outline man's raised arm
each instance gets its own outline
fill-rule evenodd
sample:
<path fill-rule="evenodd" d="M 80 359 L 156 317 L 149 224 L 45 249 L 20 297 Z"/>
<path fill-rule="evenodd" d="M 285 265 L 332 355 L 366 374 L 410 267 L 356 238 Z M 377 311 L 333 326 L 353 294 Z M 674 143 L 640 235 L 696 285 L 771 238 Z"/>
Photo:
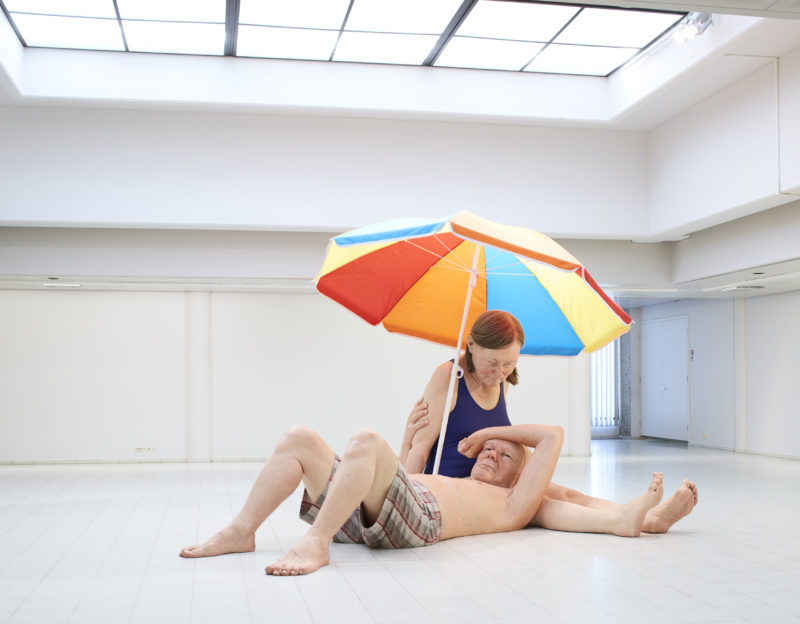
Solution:
<path fill-rule="evenodd" d="M 527 525 L 538 509 L 547 488 L 550 483 L 559 457 L 563 439 L 563 429 L 558 426 L 531 424 L 484 428 L 474 433 L 459 444 L 459 451 L 469 457 L 476 456 L 486 441 L 493 439 L 503 439 L 536 449 L 529 457 L 510 494 L 504 511 L 510 530 L 520 529 Z"/>

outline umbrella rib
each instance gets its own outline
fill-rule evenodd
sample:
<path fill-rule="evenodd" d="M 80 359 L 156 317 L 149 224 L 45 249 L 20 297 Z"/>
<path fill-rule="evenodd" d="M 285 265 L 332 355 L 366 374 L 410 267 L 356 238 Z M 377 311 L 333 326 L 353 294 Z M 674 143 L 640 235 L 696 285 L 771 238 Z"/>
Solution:
<path fill-rule="evenodd" d="M 520 273 L 504 272 L 500 272 L 490 271 L 491 275 L 517 276 L 522 277 L 530 277 L 534 278 L 536 276 L 531 273 Z"/>
<path fill-rule="evenodd" d="M 434 234 L 433 237 L 441 246 L 446 252 L 446 255 L 450 254 L 452 250 L 439 238 L 438 234 Z M 467 263 L 462 260 L 456 254 L 455 258 L 459 261 L 458 263 L 451 261 L 452 262 L 466 271 L 471 270 Z M 444 258 L 445 256 L 440 256 Z"/>
<path fill-rule="evenodd" d="M 487 260 L 486 267 L 486 271 L 489 272 L 496 273 L 498 269 L 504 269 L 508 267 L 525 266 L 525 263 L 521 262 L 509 263 L 505 265 L 501 265 L 496 267 L 490 267 Z"/>
<path fill-rule="evenodd" d="M 502 250 L 492 247 L 491 248 L 496 252 L 491 257 L 487 257 L 484 264 L 486 269 L 486 272 L 498 275 L 502 274 L 497 271 L 497 269 L 501 269 L 512 266 L 526 266 L 526 263 L 533 260 L 524 257 L 516 262 L 506 264 L 495 267 L 490 267 L 490 264 L 493 259 L 500 254 Z M 509 275 L 527 275 L 524 273 L 522 274 L 506 274 Z"/>
<path fill-rule="evenodd" d="M 450 255 L 453 250 L 448 247 L 436 234 L 431 237 L 438 241 L 446 253 L 443 255 L 415 243 L 410 239 L 406 239 L 400 242 L 408 244 L 437 258 L 451 265 L 455 269 L 464 272 L 470 272 L 469 267 L 455 254 Z M 490 273 L 494 275 L 521 276 L 526 276 L 530 273 L 517 273 L 501 272 L 497 269 L 502 269 L 514 266 L 525 266 L 530 262 L 539 262 L 529 258 L 522 259 L 518 262 L 510 263 L 496 267 L 489 267 L 490 261 L 502 252 L 493 247 L 495 253 L 485 261 L 485 269 L 479 272 L 480 276 L 485 277 Z M 551 267 L 556 269 L 563 270 L 556 267 Z M 550 266 L 546 263 L 540 263 Z"/>
<path fill-rule="evenodd" d="M 566 269 L 555 266 L 548 263 L 527 258 L 515 263 L 511 263 L 495 267 L 488 267 L 488 261 L 486 271 L 495 274 L 503 274 L 496 270 L 516 266 L 526 266 L 530 263 L 535 263 L 541 265 L 546 266 L 558 271 L 570 273 L 576 272 L 576 269 Z M 509 274 L 510 275 L 525 275 L 528 273 L 516 274 Z"/>
<path fill-rule="evenodd" d="M 428 249 L 414 243 L 409 240 L 405 240 L 404 242 L 434 256 L 435 257 L 452 265 L 456 270 L 468 272 L 469 268 L 463 263 L 457 263 L 452 259 Z M 449 255 L 450 251 L 436 236 L 434 236 L 442 245 Z"/>
<path fill-rule="evenodd" d="M 493 247 L 491 247 L 494 251 L 493 255 L 490 257 L 485 258 L 484 266 L 489 266 L 490 262 L 498 255 L 502 252 L 498 249 Z M 484 246 L 484 251 L 486 250 L 486 246 Z"/>

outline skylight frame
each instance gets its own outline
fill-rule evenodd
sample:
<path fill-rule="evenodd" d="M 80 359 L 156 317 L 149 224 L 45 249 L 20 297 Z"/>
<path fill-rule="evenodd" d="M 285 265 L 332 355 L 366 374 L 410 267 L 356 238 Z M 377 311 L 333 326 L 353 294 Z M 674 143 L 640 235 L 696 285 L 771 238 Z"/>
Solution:
<path fill-rule="evenodd" d="M 101 12 L 85 12 L 81 11 L 77 12 L 71 11 L 64 12 L 58 11 L 46 11 L 38 10 L 44 7 L 36 7 L 26 6 L 25 9 L 15 9 L 14 6 L 18 1 L 21 7 L 26 4 L 30 4 L 29 0 L 4 0 L 4 7 L 8 12 L 17 13 L 28 13 L 46 15 L 53 15 L 69 17 L 104 18 L 108 18 L 112 19 L 115 17 L 114 4 L 113 0 L 93 0 L 93 3 L 99 5 L 106 4 L 106 10 Z M 50 3 L 52 6 L 62 8 L 64 3 L 54 0 L 43 0 L 45 4 Z M 86 0 L 78 0 L 75 4 L 79 4 Z M 11 4 L 10 10 L 6 4 Z"/>
<path fill-rule="evenodd" d="M 515 64 L 512 70 L 507 63 L 501 67 L 465 67 L 454 65 L 460 69 L 474 69 L 484 71 L 498 71 L 523 73 L 551 73 L 529 69 L 538 55 L 544 53 L 549 45 L 560 43 L 556 38 L 586 9 L 606 10 L 610 12 L 630 11 L 636 13 L 649 13 L 674 16 L 674 21 L 666 20 L 667 27 L 644 45 L 637 48 L 631 57 L 601 77 L 607 77 L 640 55 L 669 32 L 686 16 L 686 12 L 636 8 L 625 8 L 566 2 L 544 2 L 540 0 L 462 0 L 446 28 L 440 33 L 426 58 L 420 63 L 400 63 L 413 66 L 433 66 L 444 70 L 452 66 L 436 63 L 454 37 L 459 37 L 458 30 L 476 6 L 490 2 L 546 5 L 550 7 L 577 8 L 571 19 L 567 21 L 549 41 L 538 42 L 544 45 L 522 68 Z M 247 25 L 248 21 L 240 21 L 241 2 L 250 0 L 225 0 L 224 47 L 223 56 L 240 56 L 237 50 L 239 25 Z M 336 43 L 327 59 L 320 59 L 320 62 L 374 62 L 355 60 L 336 60 L 336 48 L 344 32 L 370 32 L 348 27 L 348 19 L 354 6 L 359 0 L 340 0 L 342 6 L 347 3 L 347 9 L 341 24 L 334 32 L 338 30 Z M 12 16 L 23 11 L 9 11 L 5 2 L 14 3 L 18 0 L 0 0 L 0 7 L 23 47 L 51 47 L 43 45 L 29 45 Z M 114 7 L 116 18 L 101 18 L 117 22 L 121 33 L 125 53 L 131 51 L 125 38 L 124 17 L 120 16 L 117 0 L 108 0 Z M 284 60 L 286 56 L 267 57 L 257 56 L 254 58 L 274 58 Z M 594 74 L 567 73 L 562 75 L 583 75 L 598 76 Z M 153 52 L 157 53 L 188 54 L 184 52 Z M 497 41 L 515 41 L 498 37 Z M 424 33 L 435 37 L 438 33 Z M 599 46 L 609 48 L 626 46 Z M 421 34 L 400 32 L 395 34 Z M 166 21 L 155 19 L 143 21 Z M 210 23 L 197 21 L 189 23 Z M 320 30 L 315 27 L 308 30 Z"/>

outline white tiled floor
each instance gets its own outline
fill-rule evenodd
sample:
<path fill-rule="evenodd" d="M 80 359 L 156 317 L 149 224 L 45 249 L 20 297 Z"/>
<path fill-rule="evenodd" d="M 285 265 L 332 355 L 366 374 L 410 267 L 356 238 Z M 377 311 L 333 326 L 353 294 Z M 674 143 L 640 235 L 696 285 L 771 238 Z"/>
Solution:
<path fill-rule="evenodd" d="M 332 565 L 304 578 L 267 578 L 262 569 L 302 535 L 306 526 L 296 519 L 299 491 L 258 532 L 256 553 L 188 561 L 177 557 L 178 548 L 208 536 L 225 524 L 243 501 L 260 465 L 252 463 L 0 466 L 0 623 L 246 623 L 282 621 L 294 623 L 487 622 L 800 622 L 800 462 L 651 442 L 602 440 L 593 442 L 592 458 L 562 458 L 555 481 L 618 501 L 644 492 L 652 470 L 664 470 L 667 495 L 687 476 L 699 482 L 700 506 L 668 534 L 635 539 L 551 532 L 539 529 L 450 540 L 427 548 L 398 551 L 372 551 L 362 546 L 332 545 Z"/>

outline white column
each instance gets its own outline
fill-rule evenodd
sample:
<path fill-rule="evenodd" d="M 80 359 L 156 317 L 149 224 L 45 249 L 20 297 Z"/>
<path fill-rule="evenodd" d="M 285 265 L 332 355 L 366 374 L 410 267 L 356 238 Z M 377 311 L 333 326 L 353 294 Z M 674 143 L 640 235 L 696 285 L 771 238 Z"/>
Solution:
<path fill-rule="evenodd" d="M 581 354 L 570 359 L 569 378 L 569 410 L 568 425 L 566 434 L 567 442 L 567 451 L 570 456 L 591 456 L 591 363 L 590 356 L 586 354 Z"/>
<path fill-rule="evenodd" d="M 188 461 L 208 461 L 212 458 L 211 435 L 212 420 L 211 415 L 211 293 L 197 292 L 186 292 L 185 355 L 185 456 Z"/>
<path fill-rule="evenodd" d="M 746 432 L 747 417 L 746 410 L 747 361 L 746 356 L 747 321 L 746 317 L 747 299 L 737 299 L 734 303 L 734 413 L 735 419 L 734 442 L 734 450 L 741 453 L 747 449 Z"/>
<path fill-rule="evenodd" d="M 633 319 L 633 324 L 630 330 L 630 416 L 631 422 L 630 436 L 632 440 L 641 438 L 642 405 L 641 396 L 641 309 L 637 308 L 631 311 L 631 316 Z"/>

